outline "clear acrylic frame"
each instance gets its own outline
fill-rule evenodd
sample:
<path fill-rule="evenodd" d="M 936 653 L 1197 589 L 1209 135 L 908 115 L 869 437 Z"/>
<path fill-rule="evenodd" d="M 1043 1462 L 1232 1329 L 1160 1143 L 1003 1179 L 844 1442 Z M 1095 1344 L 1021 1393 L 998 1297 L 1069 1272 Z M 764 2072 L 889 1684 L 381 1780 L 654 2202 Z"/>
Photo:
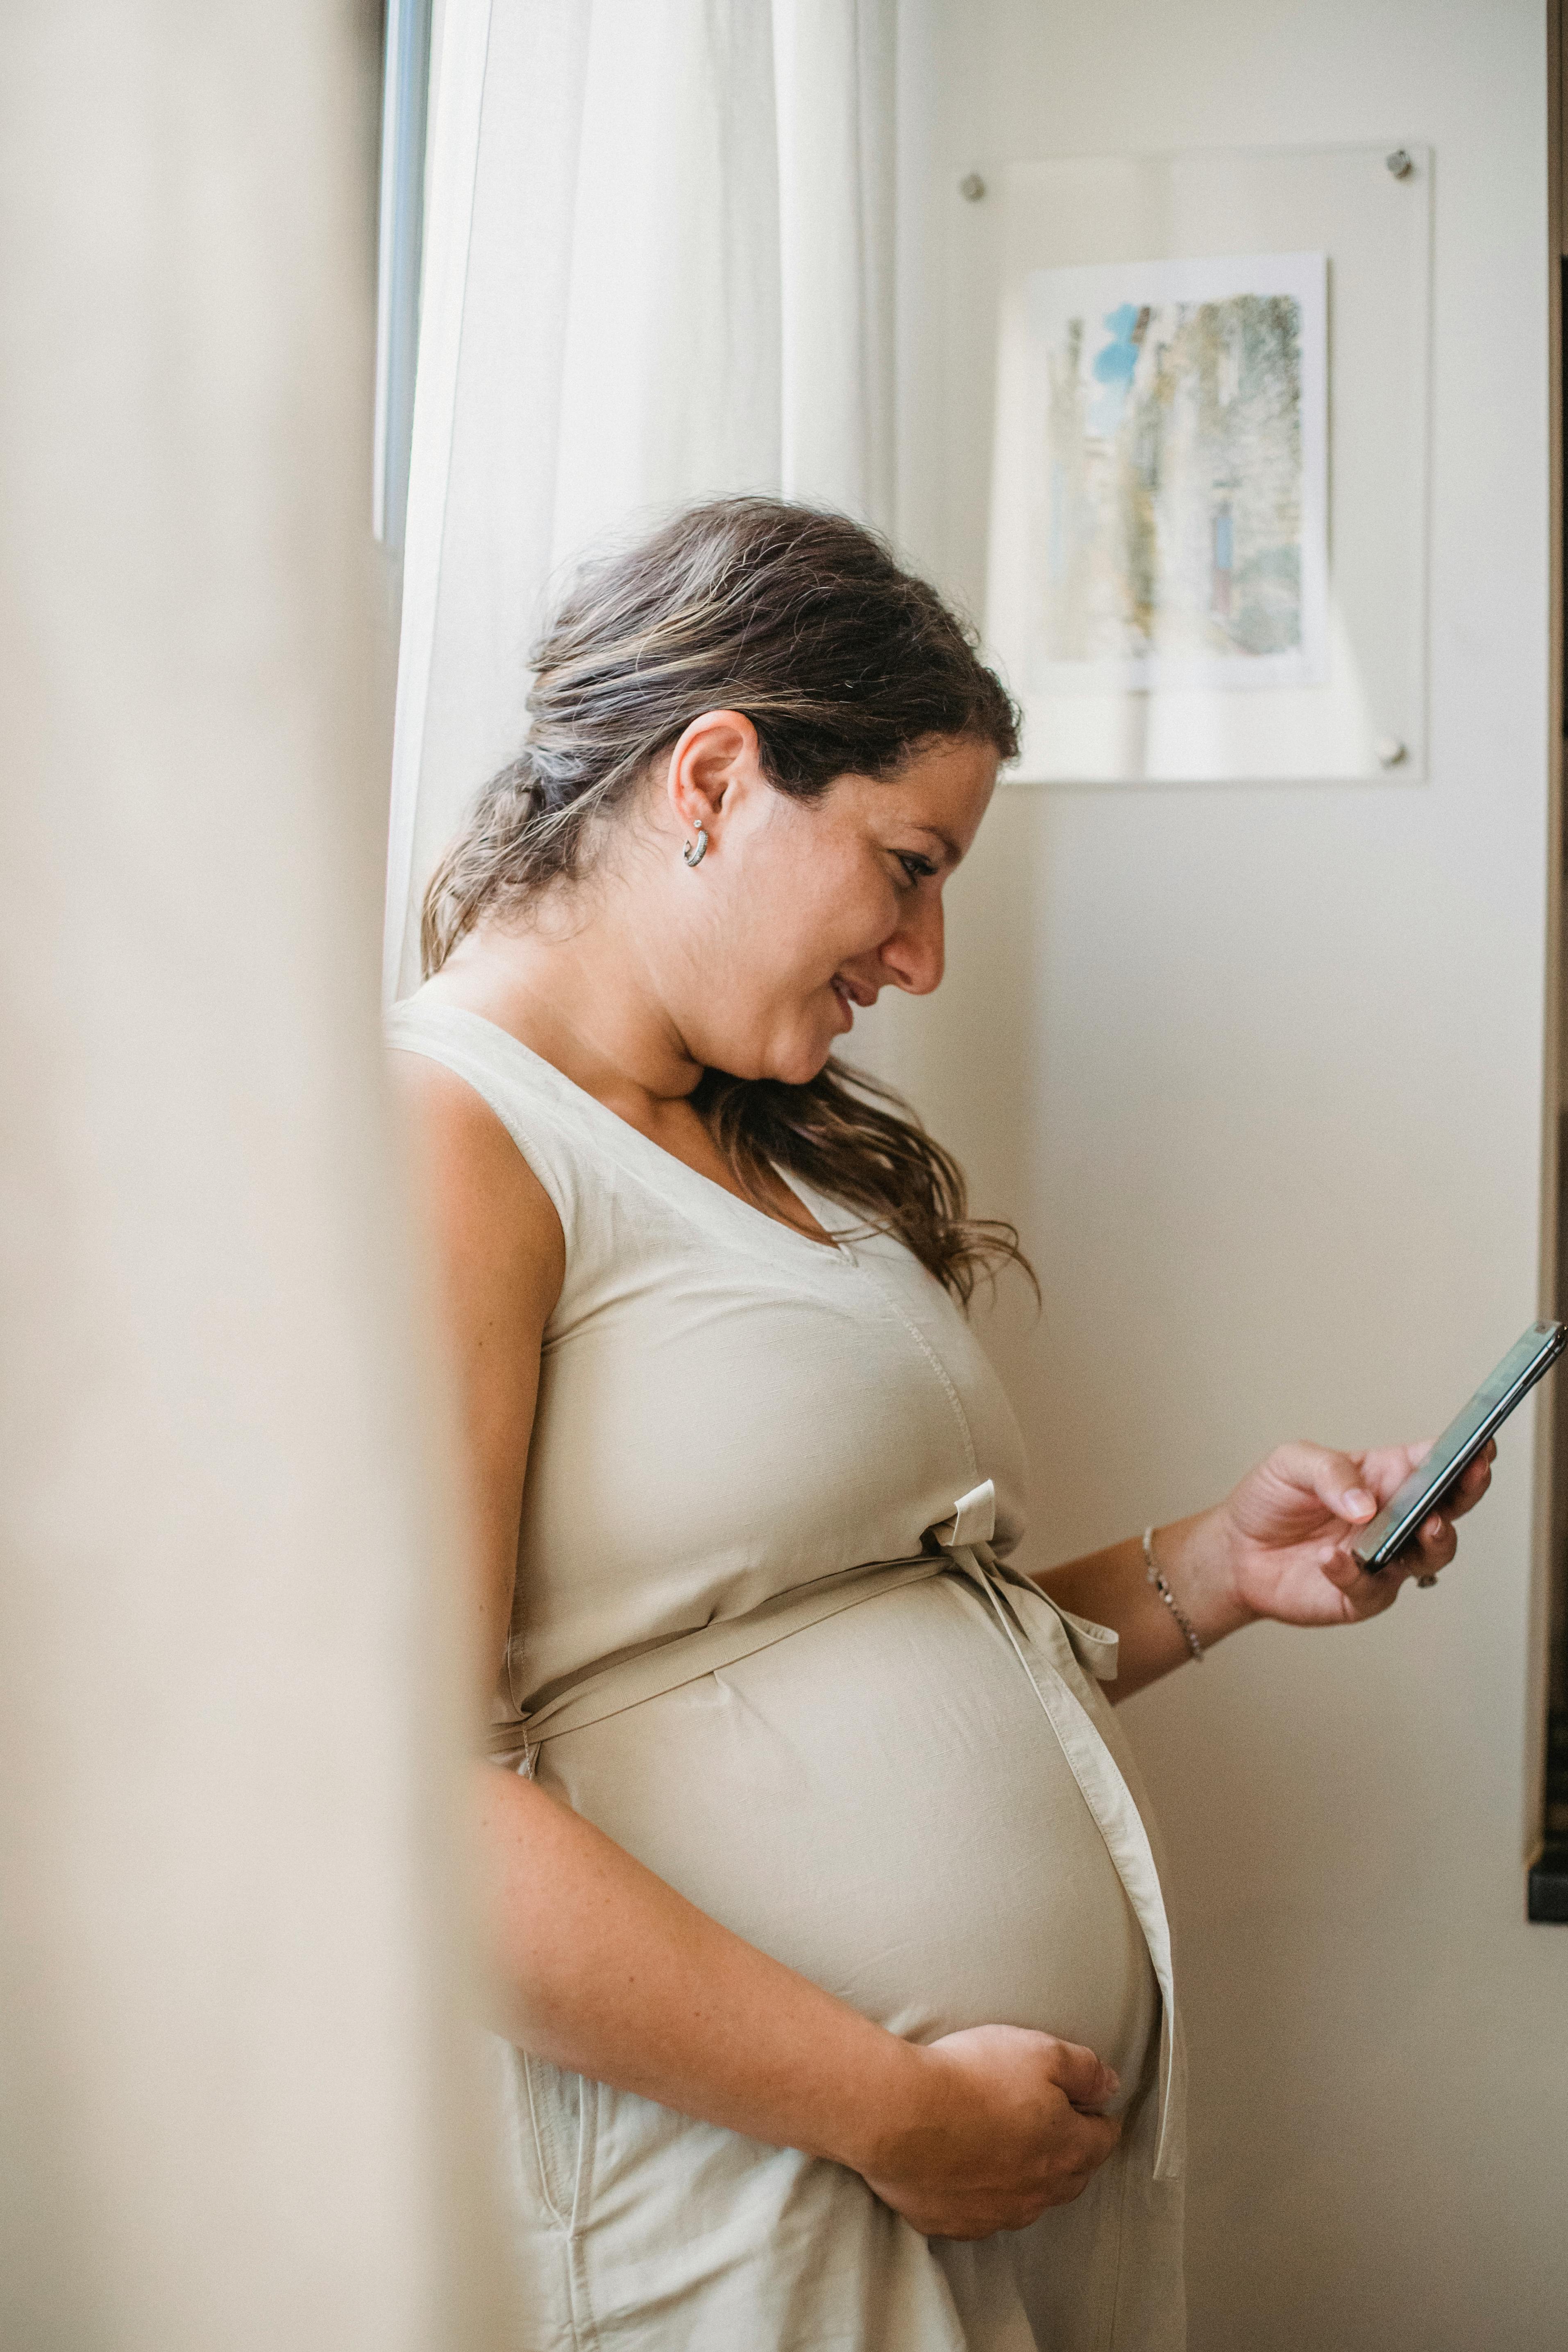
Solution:
<path fill-rule="evenodd" d="M 1053 785 L 1420 780 L 1426 775 L 1427 453 L 1432 156 L 1425 145 L 1376 146 L 1059 160 L 1006 165 L 945 194 L 952 228 L 943 295 L 942 439 L 948 451 L 974 453 L 949 487 L 949 577 L 984 608 L 986 642 L 1026 709 L 1024 756 L 1011 780 Z M 1047 676 L 1029 642 L 1026 460 L 1032 429 L 1019 328 L 1039 272 L 1121 265 L 1160 264 L 1326 256 L 1326 589 L 1316 682 L 1250 682 L 1250 691 L 1166 681 L 1066 685 Z"/>

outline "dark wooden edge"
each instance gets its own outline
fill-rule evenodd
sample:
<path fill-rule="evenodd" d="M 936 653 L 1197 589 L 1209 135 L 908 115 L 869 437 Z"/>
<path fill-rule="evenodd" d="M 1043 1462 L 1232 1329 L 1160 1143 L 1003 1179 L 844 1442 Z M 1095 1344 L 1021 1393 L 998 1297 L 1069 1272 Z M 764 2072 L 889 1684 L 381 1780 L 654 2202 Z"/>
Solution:
<path fill-rule="evenodd" d="M 1546 1843 L 1528 1874 L 1527 1917 L 1531 1922 L 1568 1925 L 1568 1842 Z"/>

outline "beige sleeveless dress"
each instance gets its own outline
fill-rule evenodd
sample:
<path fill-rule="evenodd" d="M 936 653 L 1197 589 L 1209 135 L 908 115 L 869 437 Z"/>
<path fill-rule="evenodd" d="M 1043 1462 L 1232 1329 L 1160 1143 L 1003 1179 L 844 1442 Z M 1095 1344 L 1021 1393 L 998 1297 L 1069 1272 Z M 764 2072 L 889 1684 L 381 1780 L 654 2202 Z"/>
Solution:
<path fill-rule="evenodd" d="M 1005 1563 L 1021 1536 L 1021 1439 L 1001 1388 L 961 1313 L 903 1246 L 797 1186 L 837 1246 L 792 1232 L 673 1159 L 493 1024 L 423 993 L 390 1016 L 389 1043 L 452 1069 L 487 1101 L 557 1207 L 566 1240 L 565 1286 L 547 1331 L 493 1753 L 562 1796 L 704 1910 L 895 2032 L 918 2040 L 994 2021 L 1048 2031 L 1089 2045 L 1120 2070 L 1126 2112 L 1121 2145 L 1081 2198 L 1024 2231 L 973 2244 L 925 2240 L 843 2167 L 759 2143 L 551 2067 L 498 2042 L 519 2348 L 560 2352 L 1174 2352 L 1184 2341 L 1181 2271 L 1182 2069 L 1164 1910 L 1130 1758 L 1095 1683 L 1114 1674 L 1114 1635 L 1065 1616 Z"/>

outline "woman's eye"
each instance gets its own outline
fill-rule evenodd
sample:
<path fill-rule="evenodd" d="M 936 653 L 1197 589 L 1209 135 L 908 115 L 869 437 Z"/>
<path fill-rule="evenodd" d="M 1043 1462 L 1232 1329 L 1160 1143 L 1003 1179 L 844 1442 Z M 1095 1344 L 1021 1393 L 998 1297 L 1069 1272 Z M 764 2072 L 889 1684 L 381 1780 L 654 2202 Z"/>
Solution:
<path fill-rule="evenodd" d="M 911 885 L 934 875 L 936 868 L 930 859 L 914 853 L 898 853 L 899 859 Z"/>

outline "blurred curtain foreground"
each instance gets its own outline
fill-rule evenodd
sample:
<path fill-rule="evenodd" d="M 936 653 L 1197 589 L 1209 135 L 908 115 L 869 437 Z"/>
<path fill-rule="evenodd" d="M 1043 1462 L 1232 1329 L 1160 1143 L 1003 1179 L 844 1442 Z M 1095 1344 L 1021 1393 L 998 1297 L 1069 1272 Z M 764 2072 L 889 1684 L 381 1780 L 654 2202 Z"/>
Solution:
<path fill-rule="evenodd" d="M 886 526 L 892 499 L 895 0 L 446 0 L 434 83 L 422 315 L 408 508 L 387 902 L 385 992 L 393 1000 L 418 983 L 418 904 L 433 863 L 479 784 L 514 754 L 524 726 L 525 656 L 553 577 L 595 538 L 647 522 L 661 508 L 702 495 L 753 489 L 818 500 Z"/>
<path fill-rule="evenodd" d="M 443 1748 L 447 1637 L 435 1608 L 374 1013 L 378 804 L 365 629 L 375 12 L 353 0 L 52 0 L 8 12 L 0 102 L 0 2336 L 10 2352 L 432 2352 L 483 2341 L 482 2276 L 448 2049 L 452 1839 Z"/>

